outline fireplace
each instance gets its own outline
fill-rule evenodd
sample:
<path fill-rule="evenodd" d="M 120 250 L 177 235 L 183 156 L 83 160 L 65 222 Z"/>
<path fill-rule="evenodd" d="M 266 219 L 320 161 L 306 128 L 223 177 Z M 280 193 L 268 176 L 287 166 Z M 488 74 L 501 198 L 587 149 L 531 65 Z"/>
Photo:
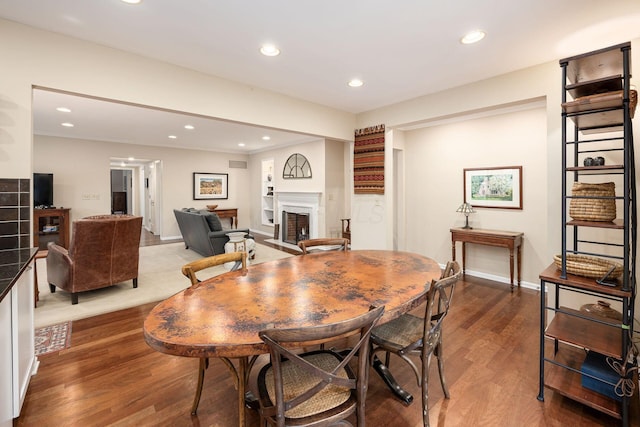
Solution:
<path fill-rule="evenodd" d="M 279 225 L 279 238 L 282 242 L 286 242 L 294 245 L 301 240 L 314 238 L 318 238 L 319 220 L 323 219 L 320 210 L 320 201 L 321 193 L 317 192 L 284 192 L 276 191 L 274 195 L 276 210 L 276 218 L 282 222 Z"/>
<path fill-rule="evenodd" d="M 282 214 L 282 241 L 287 243 L 296 244 L 301 240 L 305 240 L 309 238 L 309 225 L 310 223 L 309 218 L 310 214 L 299 213 L 283 211 Z"/>

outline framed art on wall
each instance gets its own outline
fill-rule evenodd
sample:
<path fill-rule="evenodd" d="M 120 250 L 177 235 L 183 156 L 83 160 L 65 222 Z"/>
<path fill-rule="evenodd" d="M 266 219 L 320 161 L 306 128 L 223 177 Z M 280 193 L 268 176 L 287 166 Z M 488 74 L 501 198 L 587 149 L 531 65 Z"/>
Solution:
<path fill-rule="evenodd" d="M 469 203 L 474 207 L 522 209 L 522 166 L 509 166 L 507 167 L 471 168 L 464 168 L 464 202 Z"/>
<path fill-rule="evenodd" d="M 224 199 L 228 199 L 228 174 L 212 173 L 201 173 L 193 172 L 193 199 L 196 200 Z"/>

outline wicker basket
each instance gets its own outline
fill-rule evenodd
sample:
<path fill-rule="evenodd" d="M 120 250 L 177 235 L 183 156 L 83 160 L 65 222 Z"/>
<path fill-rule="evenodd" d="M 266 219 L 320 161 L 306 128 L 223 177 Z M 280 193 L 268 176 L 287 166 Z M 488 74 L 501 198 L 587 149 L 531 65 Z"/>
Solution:
<path fill-rule="evenodd" d="M 609 279 L 617 279 L 622 275 L 623 267 L 621 264 L 608 260 L 589 256 L 573 254 L 566 254 L 566 271 L 571 274 L 597 279 L 602 279 L 612 268 L 614 269 L 608 276 Z M 562 269 L 562 259 L 561 255 L 554 255 L 554 262 L 558 269 Z"/>
<path fill-rule="evenodd" d="M 616 217 L 615 191 L 615 185 L 613 182 L 603 183 L 588 183 L 574 182 L 572 190 L 572 196 L 587 197 L 612 197 L 610 198 L 572 198 L 570 202 L 569 211 L 569 215 L 575 220 L 606 222 L 613 221 Z"/>

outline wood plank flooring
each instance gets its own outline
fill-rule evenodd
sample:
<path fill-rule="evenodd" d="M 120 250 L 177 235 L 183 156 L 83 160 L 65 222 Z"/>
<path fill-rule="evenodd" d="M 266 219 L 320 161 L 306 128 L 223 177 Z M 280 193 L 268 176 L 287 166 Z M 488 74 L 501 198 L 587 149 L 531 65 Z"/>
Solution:
<path fill-rule="evenodd" d="M 191 417 L 190 409 L 196 384 L 197 360 L 166 355 L 150 349 L 143 340 L 142 324 L 146 315 L 155 303 L 73 322 L 71 348 L 40 357 L 40 369 L 31 381 L 22 412 L 15 426 L 236 426 L 237 418 L 234 386 L 226 367 L 214 358 L 207 373 L 198 416 Z M 507 285 L 476 278 L 468 277 L 457 285 L 452 310 L 444 325 L 445 368 L 451 399 L 445 400 L 438 380 L 437 363 L 432 363 L 430 394 L 432 426 L 603 426 L 619 425 L 616 420 L 547 390 L 544 402 L 538 402 L 538 340 L 539 294 L 533 290 L 517 289 L 512 293 Z M 367 401 L 367 426 L 421 426 L 419 390 L 412 372 L 400 360 L 392 360 L 392 371 L 400 383 L 416 397 L 414 403 L 408 406 L 393 398 L 381 379 L 372 370 Z M 259 418 L 254 411 L 247 409 L 248 425 L 259 426 Z M 635 413 L 631 426 L 639 426 Z"/>

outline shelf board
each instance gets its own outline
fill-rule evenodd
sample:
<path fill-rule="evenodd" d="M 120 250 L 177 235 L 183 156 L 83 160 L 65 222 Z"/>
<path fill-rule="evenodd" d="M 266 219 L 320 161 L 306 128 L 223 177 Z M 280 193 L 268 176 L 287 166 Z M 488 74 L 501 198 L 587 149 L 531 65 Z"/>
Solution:
<path fill-rule="evenodd" d="M 614 287 L 606 286 L 596 283 L 595 279 L 574 275 L 567 273 L 567 278 L 560 278 L 561 271 L 556 267 L 555 263 L 551 263 L 538 277 L 543 281 L 589 291 L 620 298 L 631 298 L 633 292 L 622 290 L 622 283 Z"/>
<path fill-rule="evenodd" d="M 584 134 L 590 134 L 608 132 L 612 132 L 622 130 L 623 126 L 624 116 L 623 109 L 600 111 L 581 115 L 574 115 L 569 118 L 574 122 L 576 127 Z"/>
<path fill-rule="evenodd" d="M 602 354 L 620 359 L 623 357 L 621 353 L 622 347 L 622 335 L 623 331 L 619 324 L 612 323 L 608 325 L 575 316 L 575 315 L 586 316 L 585 313 L 565 307 L 559 307 L 563 312 L 556 312 L 555 316 L 547 328 L 545 335 L 552 338 L 584 348 L 590 349 Z M 593 315 L 588 316 L 601 321 L 613 322 L 613 319 L 608 319 Z"/>
<path fill-rule="evenodd" d="M 622 90 L 622 74 L 615 74 L 607 76 L 583 81 L 576 83 L 566 85 L 565 88 L 574 99 L 599 93 Z"/>
<path fill-rule="evenodd" d="M 623 170 L 625 166 L 621 165 L 603 165 L 599 166 L 584 166 L 566 167 L 566 171 L 584 171 L 588 172 L 593 171 L 598 171 L 619 170 Z"/>
<path fill-rule="evenodd" d="M 581 374 L 550 363 L 545 363 L 545 386 L 559 393 L 564 396 L 621 420 L 622 404 L 615 400 L 589 389 L 582 387 L 581 380 Z M 555 361 L 579 370 L 583 361 L 585 356 L 584 352 L 579 349 L 571 348 L 567 346 L 563 346 L 555 357 Z M 635 396 L 629 399 L 632 402 L 636 401 L 636 406 L 638 398 Z"/>
<path fill-rule="evenodd" d="M 624 229 L 624 223 L 623 219 L 616 219 L 610 222 L 596 221 L 572 220 L 568 221 L 566 224 L 570 226 L 577 226 L 598 228 L 615 229 Z"/>

